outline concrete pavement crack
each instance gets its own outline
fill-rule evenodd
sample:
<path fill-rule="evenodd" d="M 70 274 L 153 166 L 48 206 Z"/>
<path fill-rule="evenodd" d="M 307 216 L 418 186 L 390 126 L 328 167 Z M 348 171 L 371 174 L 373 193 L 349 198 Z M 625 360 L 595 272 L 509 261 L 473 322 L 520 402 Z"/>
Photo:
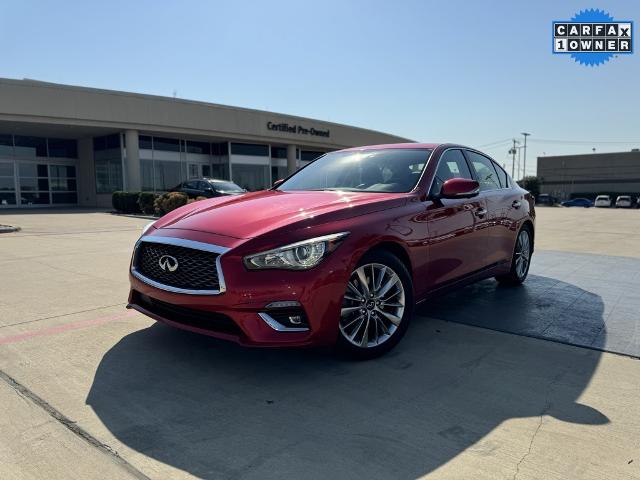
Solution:
<path fill-rule="evenodd" d="M 550 398 L 552 389 L 564 376 L 570 369 L 565 369 L 565 370 L 557 374 L 552 380 L 547 387 L 547 390 L 545 395 L 546 403 L 539 416 L 539 422 L 532 436 L 531 437 L 527 451 L 516 464 L 516 470 L 511 480 L 516 480 L 520 472 L 520 467 L 526 459 L 531 453 L 535 440 L 543 425 L 544 417 L 550 409 L 552 405 Z"/>
<path fill-rule="evenodd" d="M 126 302 L 119 302 L 119 303 L 108 305 L 72 312 L 51 316 L 28 320 L 0 326 L 0 329 L 21 325 L 38 322 L 51 319 L 60 318 L 68 316 L 100 310 L 112 307 L 121 306 L 126 305 Z"/>
<path fill-rule="evenodd" d="M 124 469 L 134 477 L 140 480 L 152 480 L 117 453 L 112 447 L 100 441 L 85 430 L 72 420 L 67 417 L 43 399 L 2 370 L 0 370 L 0 378 L 8 384 L 16 393 L 42 409 L 55 420 L 87 443 L 112 459 L 117 464 Z"/>
<path fill-rule="evenodd" d="M 521 458 L 516 465 L 516 471 L 513 476 L 513 480 L 516 480 L 518 475 L 520 471 L 520 466 L 531 453 L 533 445 L 538 434 L 543 424 L 543 418 L 546 413 L 550 407 L 550 404 L 547 405 L 539 417 L 539 423 L 530 440 L 529 446 L 527 451 Z"/>

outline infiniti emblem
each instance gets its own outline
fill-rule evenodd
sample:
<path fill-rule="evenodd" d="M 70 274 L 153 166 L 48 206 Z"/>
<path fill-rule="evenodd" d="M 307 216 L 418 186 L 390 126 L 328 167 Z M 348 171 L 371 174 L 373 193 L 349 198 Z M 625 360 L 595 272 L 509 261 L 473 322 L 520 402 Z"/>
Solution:
<path fill-rule="evenodd" d="M 178 267 L 178 261 L 175 257 L 168 255 L 164 255 L 160 257 L 158 264 L 163 271 L 174 272 Z"/>

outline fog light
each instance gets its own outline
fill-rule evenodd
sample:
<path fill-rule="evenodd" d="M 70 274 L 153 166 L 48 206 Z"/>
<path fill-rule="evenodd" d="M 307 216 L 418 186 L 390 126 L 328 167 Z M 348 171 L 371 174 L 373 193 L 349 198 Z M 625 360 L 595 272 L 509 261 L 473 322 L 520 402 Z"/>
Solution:
<path fill-rule="evenodd" d="M 309 330 L 309 323 L 305 312 L 298 301 L 277 301 L 266 305 L 266 311 L 257 313 L 268 325 L 276 330 L 281 331 L 299 332 Z"/>

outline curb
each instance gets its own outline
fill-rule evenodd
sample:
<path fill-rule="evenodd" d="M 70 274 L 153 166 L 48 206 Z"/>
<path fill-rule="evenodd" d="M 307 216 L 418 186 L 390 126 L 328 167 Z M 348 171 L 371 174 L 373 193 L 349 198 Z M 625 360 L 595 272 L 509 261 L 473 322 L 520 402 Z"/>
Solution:
<path fill-rule="evenodd" d="M 109 212 L 111 215 L 127 217 L 132 218 L 155 220 L 159 219 L 160 217 L 149 215 L 128 214 L 122 213 L 113 212 Z"/>

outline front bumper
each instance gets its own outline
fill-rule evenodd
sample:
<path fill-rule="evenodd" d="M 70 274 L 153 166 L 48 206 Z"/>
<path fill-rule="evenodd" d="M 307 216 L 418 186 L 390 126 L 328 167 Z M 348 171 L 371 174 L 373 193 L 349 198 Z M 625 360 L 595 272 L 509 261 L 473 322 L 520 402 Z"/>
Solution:
<path fill-rule="evenodd" d="M 233 341 L 246 346 L 264 346 L 268 347 L 326 345 L 335 343 L 342 300 L 348 276 L 347 260 L 341 257 L 339 249 L 314 268 L 304 271 L 273 270 L 249 271 L 242 265 L 242 257 L 231 250 L 219 257 L 219 267 L 224 272 L 225 290 L 218 294 L 206 295 L 178 293 L 159 288 L 130 273 L 131 287 L 128 306 L 158 321 L 180 328 L 202 334 Z M 282 310 L 267 307 L 274 302 L 298 302 L 304 314 L 308 329 L 279 329 L 277 323 L 269 322 L 269 317 L 276 317 Z"/>

